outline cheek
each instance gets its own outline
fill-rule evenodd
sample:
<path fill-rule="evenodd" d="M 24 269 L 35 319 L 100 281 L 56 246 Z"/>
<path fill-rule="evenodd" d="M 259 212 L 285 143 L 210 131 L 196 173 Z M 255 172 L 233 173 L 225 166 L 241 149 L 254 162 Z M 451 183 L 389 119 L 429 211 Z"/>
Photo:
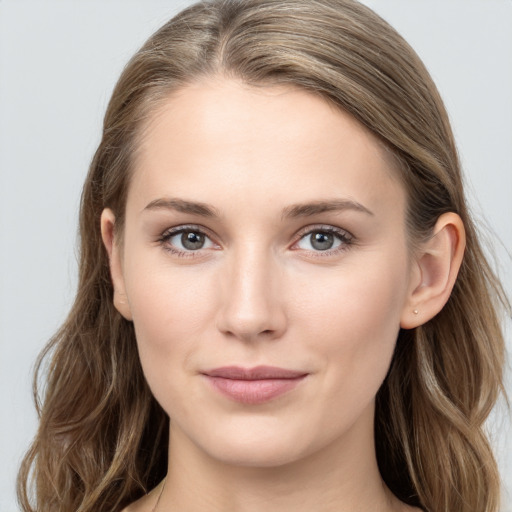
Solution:
<path fill-rule="evenodd" d="M 161 371 L 152 372 L 151 369 L 161 369 L 163 364 L 169 369 L 180 362 L 187 361 L 188 354 L 193 352 L 211 324 L 214 313 L 215 297 L 215 287 L 211 280 L 199 279 L 199 273 L 191 268 L 178 269 L 144 262 L 142 258 L 128 263 L 126 270 L 126 289 L 132 315 L 141 360 L 145 373 L 154 379 Z"/>
<path fill-rule="evenodd" d="M 326 363 L 325 384 L 330 390 L 331 400 L 338 400 L 338 392 L 342 388 L 346 397 L 352 396 L 354 401 L 368 402 L 376 393 L 387 373 L 394 349 L 400 326 L 400 317 L 406 296 L 407 284 L 406 274 L 407 260 L 399 255 L 397 259 L 388 258 L 387 263 L 382 259 L 369 264 L 348 266 L 337 270 L 336 274 L 324 280 L 317 280 L 315 288 L 308 300 L 302 303 L 303 313 L 298 317 L 308 318 L 308 325 L 302 324 L 302 329 L 310 340 L 312 350 L 322 350 Z"/>
<path fill-rule="evenodd" d="M 326 329 L 345 335 L 349 334 L 357 338 L 367 337 L 371 333 L 378 337 L 384 337 L 386 331 L 396 331 L 399 326 L 401 312 L 406 298 L 407 282 L 406 276 L 407 261 L 401 257 L 397 262 L 383 261 L 366 264 L 349 265 L 336 269 L 331 273 L 317 274 L 314 281 L 315 287 L 303 283 L 301 288 L 310 290 L 307 295 L 302 294 L 301 307 L 303 312 L 301 316 L 316 319 L 316 323 Z"/>
<path fill-rule="evenodd" d="M 195 410 L 188 405 L 195 403 L 195 388 L 189 386 L 189 378 L 193 373 L 193 363 L 204 339 L 209 338 L 208 334 L 212 321 L 214 298 L 214 288 L 203 280 L 199 282 L 191 272 L 167 268 L 163 271 L 162 266 L 144 265 L 140 259 L 127 283 L 127 293 L 130 303 L 141 365 L 148 384 L 155 398 L 170 416 L 182 418 L 193 417 Z M 186 388 L 187 400 L 183 400 L 183 395 Z"/>

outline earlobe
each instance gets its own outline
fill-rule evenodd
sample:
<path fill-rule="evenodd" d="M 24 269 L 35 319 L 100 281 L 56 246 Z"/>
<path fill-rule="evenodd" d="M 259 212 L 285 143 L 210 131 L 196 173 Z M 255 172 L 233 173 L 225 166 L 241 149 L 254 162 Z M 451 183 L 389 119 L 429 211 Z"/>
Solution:
<path fill-rule="evenodd" d="M 115 238 L 115 216 L 111 209 L 107 208 L 103 210 L 101 217 L 101 233 L 103 242 L 109 258 L 110 271 L 114 292 L 113 303 L 117 310 L 122 314 L 124 318 L 131 321 L 132 317 L 130 307 L 126 295 L 120 248 Z"/>
<path fill-rule="evenodd" d="M 448 300 L 456 280 L 462 261 L 465 248 L 465 232 L 463 222 L 457 214 L 450 212 L 440 216 L 434 228 L 433 234 L 427 241 L 423 243 L 415 261 L 417 279 L 412 286 L 401 317 L 401 327 L 405 329 L 412 329 L 427 322 L 440 312 Z"/>

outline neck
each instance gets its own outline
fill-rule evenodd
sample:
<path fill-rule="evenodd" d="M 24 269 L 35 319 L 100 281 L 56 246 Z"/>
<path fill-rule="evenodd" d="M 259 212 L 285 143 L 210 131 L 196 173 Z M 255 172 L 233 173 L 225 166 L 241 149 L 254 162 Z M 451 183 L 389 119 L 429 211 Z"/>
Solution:
<path fill-rule="evenodd" d="M 169 463 L 166 485 L 157 512 L 164 512 L 168 510 L 192 512 L 214 511 L 225 512 L 309 512 L 313 510 L 320 512 L 361 512 L 365 511 L 386 512 L 402 510 L 400 503 L 383 484 L 378 470 L 373 439 L 373 428 L 362 429 L 358 423 L 341 439 L 337 439 L 323 448 L 296 460 L 278 466 L 268 467 L 251 467 L 214 459 L 198 447 L 176 426 L 171 423 Z"/>

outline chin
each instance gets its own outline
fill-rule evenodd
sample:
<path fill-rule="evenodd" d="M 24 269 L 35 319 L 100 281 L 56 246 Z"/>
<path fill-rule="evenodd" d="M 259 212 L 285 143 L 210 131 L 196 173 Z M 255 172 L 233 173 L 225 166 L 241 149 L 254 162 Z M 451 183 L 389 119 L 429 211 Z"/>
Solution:
<path fill-rule="evenodd" d="M 233 466 L 252 468 L 271 468 L 283 466 L 297 461 L 303 457 L 302 451 L 286 446 L 280 446 L 276 449 L 275 444 L 264 446 L 261 442 L 257 443 L 235 443 L 231 442 L 223 446 L 219 445 L 209 452 L 210 457 L 225 464 Z"/>
<path fill-rule="evenodd" d="M 249 429 L 238 428 L 236 427 L 220 433 L 214 429 L 210 430 L 206 436 L 198 436 L 195 444 L 211 458 L 229 465 L 244 467 L 276 467 L 291 463 L 305 456 L 308 451 L 308 445 L 300 444 L 300 436 L 290 431 L 281 431 L 277 428 L 271 428 L 267 425 L 254 425 Z"/>

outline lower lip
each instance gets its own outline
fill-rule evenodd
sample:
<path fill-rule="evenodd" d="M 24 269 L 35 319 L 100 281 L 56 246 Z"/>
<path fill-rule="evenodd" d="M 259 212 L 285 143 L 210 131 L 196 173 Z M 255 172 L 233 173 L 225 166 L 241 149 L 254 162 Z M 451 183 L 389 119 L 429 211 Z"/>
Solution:
<path fill-rule="evenodd" d="M 296 378 L 280 379 L 242 380 L 206 376 L 213 387 L 222 394 L 238 402 L 248 404 L 260 404 L 271 400 L 278 397 L 295 388 L 305 377 L 305 375 Z"/>

